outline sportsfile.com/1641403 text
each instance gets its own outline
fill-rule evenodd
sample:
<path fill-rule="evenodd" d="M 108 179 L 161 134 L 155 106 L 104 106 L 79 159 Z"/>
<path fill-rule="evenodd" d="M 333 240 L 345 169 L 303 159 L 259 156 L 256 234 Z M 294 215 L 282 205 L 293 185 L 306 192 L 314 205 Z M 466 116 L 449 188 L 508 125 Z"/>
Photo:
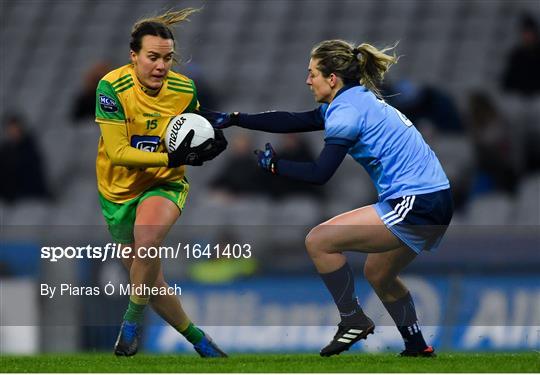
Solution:
<path fill-rule="evenodd" d="M 108 243 L 103 246 L 93 246 L 89 244 L 85 246 L 45 246 L 41 247 L 41 258 L 53 262 L 57 262 L 61 260 L 84 259 L 95 259 L 103 262 L 109 259 L 145 258 L 154 259 L 178 259 L 182 258 L 187 259 L 218 259 L 222 258 L 229 259 L 247 259 L 252 257 L 252 245 L 248 243 L 238 244 L 210 244 L 188 243 L 179 243 L 175 246 L 141 247 L 134 249 L 129 246 L 113 243 Z"/>

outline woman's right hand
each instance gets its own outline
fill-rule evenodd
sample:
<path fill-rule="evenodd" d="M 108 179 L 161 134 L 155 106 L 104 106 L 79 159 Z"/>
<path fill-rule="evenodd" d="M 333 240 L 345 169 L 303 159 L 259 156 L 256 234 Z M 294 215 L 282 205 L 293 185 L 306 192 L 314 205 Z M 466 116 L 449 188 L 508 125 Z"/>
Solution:
<path fill-rule="evenodd" d="M 235 112 L 229 113 L 213 111 L 206 108 L 201 108 L 194 113 L 201 115 L 206 118 L 211 124 L 215 129 L 223 129 L 232 126 L 238 125 L 239 112 Z"/>

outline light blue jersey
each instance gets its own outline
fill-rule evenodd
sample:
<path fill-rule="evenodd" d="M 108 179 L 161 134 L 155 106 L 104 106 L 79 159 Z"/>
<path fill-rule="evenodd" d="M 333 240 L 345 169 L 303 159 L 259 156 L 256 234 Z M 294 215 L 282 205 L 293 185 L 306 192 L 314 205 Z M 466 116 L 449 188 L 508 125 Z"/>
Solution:
<path fill-rule="evenodd" d="M 325 143 L 330 144 L 342 144 L 350 147 L 348 153 L 365 168 L 375 185 L 381 201 L 409 195 L 424 194 L 449 188 L 449 181 L 437 157 L 410 121 L 398 110 L 381 100 L 363 86 L 354 86 L 339 93 L 329 105 L 323 105 L 325 125 Z"/>

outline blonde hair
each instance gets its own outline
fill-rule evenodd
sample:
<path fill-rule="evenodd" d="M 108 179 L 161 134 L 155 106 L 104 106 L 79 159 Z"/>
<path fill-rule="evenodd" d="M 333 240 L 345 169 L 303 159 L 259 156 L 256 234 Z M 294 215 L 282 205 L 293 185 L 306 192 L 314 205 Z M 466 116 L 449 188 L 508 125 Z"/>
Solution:
<path fill-rule="evenodd" d="M 131 33 L 130 49 L 137 53 L 138 53 L 142 46 L 142 38 L 146 35 L 158 36 L 164 39 L 172 39 L 174 42 L 174 36 L 171 27 L 180 22 L 189 21 L 189 16 L 201 10 L 201 8 L 187 8 L 177 11 L 168 10 L 163 14 L 141 19 L 134 24 Z"/>
<path fill-rule="evenodd" d="M 356 47 L 354 44 L 341 40 L 326 40 L 316 45 L 311 52 L 311 58 L 318 60 L 318 68 L 325 78 L 333 73 L 342 79 L 345 84 L 360 83 L 374 93 L 378 97 L 382 97 L 378 87 L 383 80 L 385 74 L 391 66 L 397 62 L 399 58 L 395 53 L 389 54 L 385 53 L 392 50 L 397 46 L 397 42 L 392 46 L 380 49 L 366 43 L 362 43 Z"/>

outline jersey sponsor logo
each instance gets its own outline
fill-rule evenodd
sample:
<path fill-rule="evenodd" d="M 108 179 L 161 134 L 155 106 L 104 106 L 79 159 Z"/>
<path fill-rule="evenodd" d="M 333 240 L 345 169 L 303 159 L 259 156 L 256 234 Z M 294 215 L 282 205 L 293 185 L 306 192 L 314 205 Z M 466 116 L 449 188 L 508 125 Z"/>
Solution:
<path fill-rule="evenodd" d="M 161 114 L 157 112 L 153 112 L 155 113 L 143 113 L 143 116 L 146 117 L 161 117 Z"/>
<path fill-rule="evenodd" d="M 118 111 L 118 107 L 116 101 L 113 99 L 103 94 L 99 94 L 99 100 L 100 106 L 104 112 L 113 113 Z"/>
<path fill-rule="evenodd" d="M 160 142 L 160 136 L 145 136 L 133 135 L 131 138 L 131 146 L 138 149 L 149 152 L 153 152 L 157 150 Z"/>

